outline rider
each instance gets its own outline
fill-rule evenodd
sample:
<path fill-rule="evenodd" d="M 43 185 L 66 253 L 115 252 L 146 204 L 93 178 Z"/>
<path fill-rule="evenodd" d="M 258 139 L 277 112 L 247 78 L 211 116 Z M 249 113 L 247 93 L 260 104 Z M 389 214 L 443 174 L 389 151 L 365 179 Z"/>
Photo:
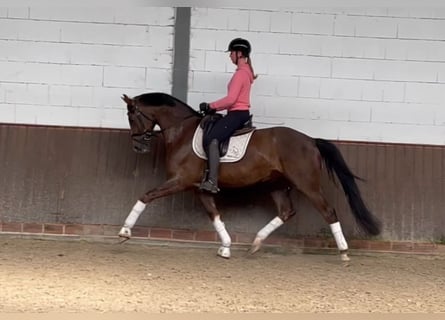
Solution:
<path fill-rule="evenodd" d="M 209 172 L 207 176 L 207 180 L 201 183 L 200 189 L 206 191 L 216 194 L 219 190 L 217 183 L 219 166 L 219 143 L 227 139 L 250 118 L 250 93 L 253 82 L 257 77 L 254 73 L 250 58 L 251 46 L 247 40 L 240 38 L 236 38 L 229 43 L 228 50 L 232 63 L 238 66 L 228 85 L 228 91 L 225 97 L 210 103 L 202 102 L 199 107 L 201 112 L 205 114 L 211 113 L 216 111 L 227 110 L 227 114 L 216 122 L 210 132 L 203 137 L 203 144 L 208 156 L 208 166 Z"/>

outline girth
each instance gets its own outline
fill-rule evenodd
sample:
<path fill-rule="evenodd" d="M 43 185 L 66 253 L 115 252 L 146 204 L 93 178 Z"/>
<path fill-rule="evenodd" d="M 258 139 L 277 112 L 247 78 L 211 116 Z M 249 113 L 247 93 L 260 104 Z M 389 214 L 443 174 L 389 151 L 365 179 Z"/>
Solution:
<path fill-rule="evenodd" d="M 217 114 L 210 114 L 205 116 L 200 122 L 200 126 L 203 130 L 203 136 L 206 136 L 210 132 L 214 125 L 219 119 L 224 115 L 216 113 Z M 252 115 L 250 115 L 248 120 L 245 122 L 241 128 L 236 130 L 232 135 L 233 136 L 241 135 L 249 132 L 255 129 L 252 123 Z M 220 141 L 219 145 L 220 157 L 224 156 L 227 152 L 230 139 L 230 137 L 223 141 Z"/>

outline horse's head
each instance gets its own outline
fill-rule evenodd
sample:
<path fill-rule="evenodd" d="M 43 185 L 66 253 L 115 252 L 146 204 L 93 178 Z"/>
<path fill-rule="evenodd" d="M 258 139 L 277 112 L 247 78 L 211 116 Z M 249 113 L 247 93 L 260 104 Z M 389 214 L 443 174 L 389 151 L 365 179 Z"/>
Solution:
<path fill-rule="evenodd" d="M 129 98 L 125 93 L 122 97 L 122 99 L 127 105 L 128 112 L 127 113 L 130 126 L 130 132 L 132 140 L 133 146 L 133 150 L 138 153 L 148 153 L 151 148 L 151 140 L 157 134 L 154 132 L 154 128 L 157 124 L 156 119 L 147 113 L 142 112 L 135 99 Z"/>

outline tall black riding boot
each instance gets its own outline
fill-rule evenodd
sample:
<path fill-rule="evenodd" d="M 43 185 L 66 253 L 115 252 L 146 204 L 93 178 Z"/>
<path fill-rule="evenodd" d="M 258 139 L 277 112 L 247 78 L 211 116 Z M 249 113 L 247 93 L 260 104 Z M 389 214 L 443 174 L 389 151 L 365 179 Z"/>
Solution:
<path fill-rule="evenodd" d="M 208 167 L 209 171 L 207 176 L 207 180 L 202 182 L 200 186 L 200 190 L 207 191 L 213 193 L 217 193 L 219 190 L 218 185 L 217 187 L 218 182 L 219 160 L 220 160 L 219 147 L 219 142 L 217 139 L 213 139 L 210 143 L 208 149 Z"/>

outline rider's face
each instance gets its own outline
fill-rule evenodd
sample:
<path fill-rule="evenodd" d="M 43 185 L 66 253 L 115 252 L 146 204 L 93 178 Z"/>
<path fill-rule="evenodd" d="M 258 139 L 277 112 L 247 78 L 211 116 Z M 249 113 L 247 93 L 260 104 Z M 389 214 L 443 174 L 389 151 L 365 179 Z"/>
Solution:
<path fill-rule="evenodd" d="M 238 59 L 242 57 L 242 53 L 238 51 L 231 51 L 230 54 L 230 58 L 233 64 L 237 64 L 237 56 L 238 58 Z"/>

